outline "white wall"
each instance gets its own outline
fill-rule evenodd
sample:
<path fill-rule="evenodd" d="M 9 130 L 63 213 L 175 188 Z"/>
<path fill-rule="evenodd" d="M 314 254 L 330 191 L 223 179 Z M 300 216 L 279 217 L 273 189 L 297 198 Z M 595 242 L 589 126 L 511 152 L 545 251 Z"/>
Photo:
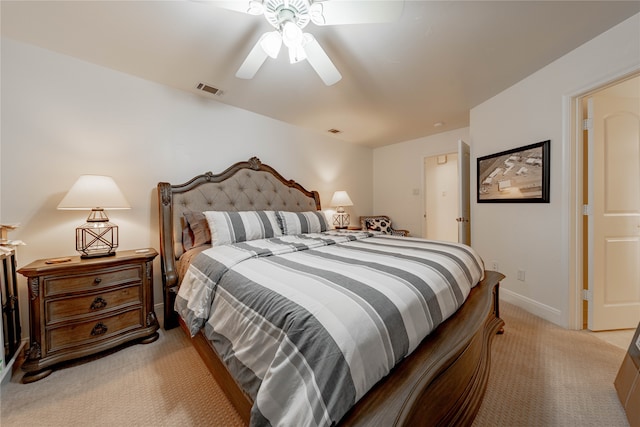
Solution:
<path fill-rule="evenodd" d="M 21 228 L 10 237 L 24 240 L 28 246 L 18 247 L 18 262 L 20 267 L 36 259 L 75 254 L 74 228 L 84 222 L 88 212 L 58 211 L 56 206 L 80 174 L 93 173 L 113 176 L 132 206 L 132 210 L 108 212 L 110 219 L 120 227 L 120 250 L 147 247 L 159 248 L 156 184 L 160 181 L 182 183 L 196 175 L 207 171 L 220 172 L 237 161 L 244 161 L 255 155 L 289 179 L 294 179 L 306 188 L 319 191 L 323 205 L 326 209 L 334 190 L 343 189 L 348 191 L 355 205 L 351 211 L 355 216 L 371 212 L 372 202 L 372 149 L 340 141 L 192 94 L 170 88 L 52 52 L 4 38 L 1 42 L 2 68 L 1 191 L 2 201 L 0 217 L 8 223 L 21 223 Z M 162 301 L 159 260 L 155 262 L 155 302 Z M 26 293 L 26 284 L 21 277 L 22 299 Z"/>
<path fill-rule="evenodd" d="M 503 297 L 553 322 L 566 327 L 572 323 L 571 314 L 573 287 L 570 268 L 572 245 L 570 228 L 576 213 L 571 208 L 572 187 L 570 174 L 572 162 L 571 119 L 568 99 L 640 67 L 640 13 L 590 41 L 496 96 L 471 110 L 470 119 L 471 149 L 473 158 L 549 139 L 551 140 L 550 204 L 472 204 L 472 241 L 487 263 L 498 262 L 500 269 L 508 277 L 502 282 Z M 516 281 L 518 269 L 526 272 L 526 281 Z M 472 162 L 472 189 L 476 186 L 475 162 Z"/>
<path fill-rule="evenodd" d="M 424 158 L 436 155 L 457 152 L 458 139 L 461 139 L 468 143 L 469 139 L 469 127 L 455 130 L 396 144 L 374 149 L 373 156 L 374 185 L 373 194 L 373 211 L 369 214 L 385 214 L 391 216 L 394 228 L 407 229 L 415 236 L 422 236 L 424 205 Z M 414 190 L 418 190 L 418 195 L 414 194 Z"/>

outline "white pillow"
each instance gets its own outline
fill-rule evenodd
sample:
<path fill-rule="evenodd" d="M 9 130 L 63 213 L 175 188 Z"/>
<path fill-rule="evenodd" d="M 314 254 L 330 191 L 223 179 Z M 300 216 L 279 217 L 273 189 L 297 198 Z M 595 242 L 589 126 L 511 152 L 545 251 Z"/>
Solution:
<path fill-rule="evenodd" d="M 274 211 L 205 211 L 204 214 L 208 222 L 211 234 L 211 244 L 215 246 L 239 242 L 282 236 L 282 231 L 279 225 L 278 220 Z"/>
<path fill-rule="evenodd" d="M 328 227 L 324 213 L 320 211 L 294 212 L 276 211 L 276 214 L 279 220 L 284 235 L 311 233 L 316 233 L 326 231 Z"/>

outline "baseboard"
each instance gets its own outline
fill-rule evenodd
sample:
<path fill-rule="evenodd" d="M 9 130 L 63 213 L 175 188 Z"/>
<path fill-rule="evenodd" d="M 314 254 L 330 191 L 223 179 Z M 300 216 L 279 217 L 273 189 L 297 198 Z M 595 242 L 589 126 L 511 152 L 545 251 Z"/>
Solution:
<path fill-rule="evenodd" d="M 500 300 L 517 306 L 535 315 L 562 327 L 566 328 L 565 321 L 560 310 L 541 303 L 530 298 L 521 295 L 502 287 L 500 289 Z"/>

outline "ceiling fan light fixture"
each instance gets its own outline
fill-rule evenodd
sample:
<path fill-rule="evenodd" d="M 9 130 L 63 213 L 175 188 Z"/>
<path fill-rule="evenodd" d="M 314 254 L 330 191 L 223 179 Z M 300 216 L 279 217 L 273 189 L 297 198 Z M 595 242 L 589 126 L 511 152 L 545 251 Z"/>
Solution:
<path fill-rule="evenodd" d="M 279 54 L 282 44 L 282 37 L 278 31 L 273 31 L 264 34 L 261 39 L 260 44 L 261 47 L 268 56 L 275 59 Z"/>
<path fill-rule="evenodd" d="M 303 36 L 302 29 L 295 24 L 295 23 L 291 21 L 287 21 L 281 26 L 282 35 L 282 39 L 285 45 L 290 48 L 297 46 L 301 46 L 303 40 Z"/>

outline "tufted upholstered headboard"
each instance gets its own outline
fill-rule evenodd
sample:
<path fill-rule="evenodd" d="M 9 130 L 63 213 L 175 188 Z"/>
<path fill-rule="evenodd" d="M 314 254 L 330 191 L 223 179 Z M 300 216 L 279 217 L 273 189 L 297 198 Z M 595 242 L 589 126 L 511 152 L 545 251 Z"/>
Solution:
<path fill-rule="evenodd" d="M 160 245 L 165 313 L 164 328 L 168 329 L 177 326 L 177 318 L 173 310 L 173 303 L 178 284 L 176 261 L 183 254 L 182 232 L 185 225 L 184 212 L 213 210 L 224 211 L 271 210 L 295 211 L 299 212 L 321 209 L 319 194 L 315 191 L 308 191 L 293 180 L 287 180 L 271 167 L 262 163 L 256 156 L 247 161 L 236 163 L 220 174 L 207 173 L 197 176 L 183 184 L 173 185 L 161 181 L 157 187 L 158 192 L 160 229 Z"/>

